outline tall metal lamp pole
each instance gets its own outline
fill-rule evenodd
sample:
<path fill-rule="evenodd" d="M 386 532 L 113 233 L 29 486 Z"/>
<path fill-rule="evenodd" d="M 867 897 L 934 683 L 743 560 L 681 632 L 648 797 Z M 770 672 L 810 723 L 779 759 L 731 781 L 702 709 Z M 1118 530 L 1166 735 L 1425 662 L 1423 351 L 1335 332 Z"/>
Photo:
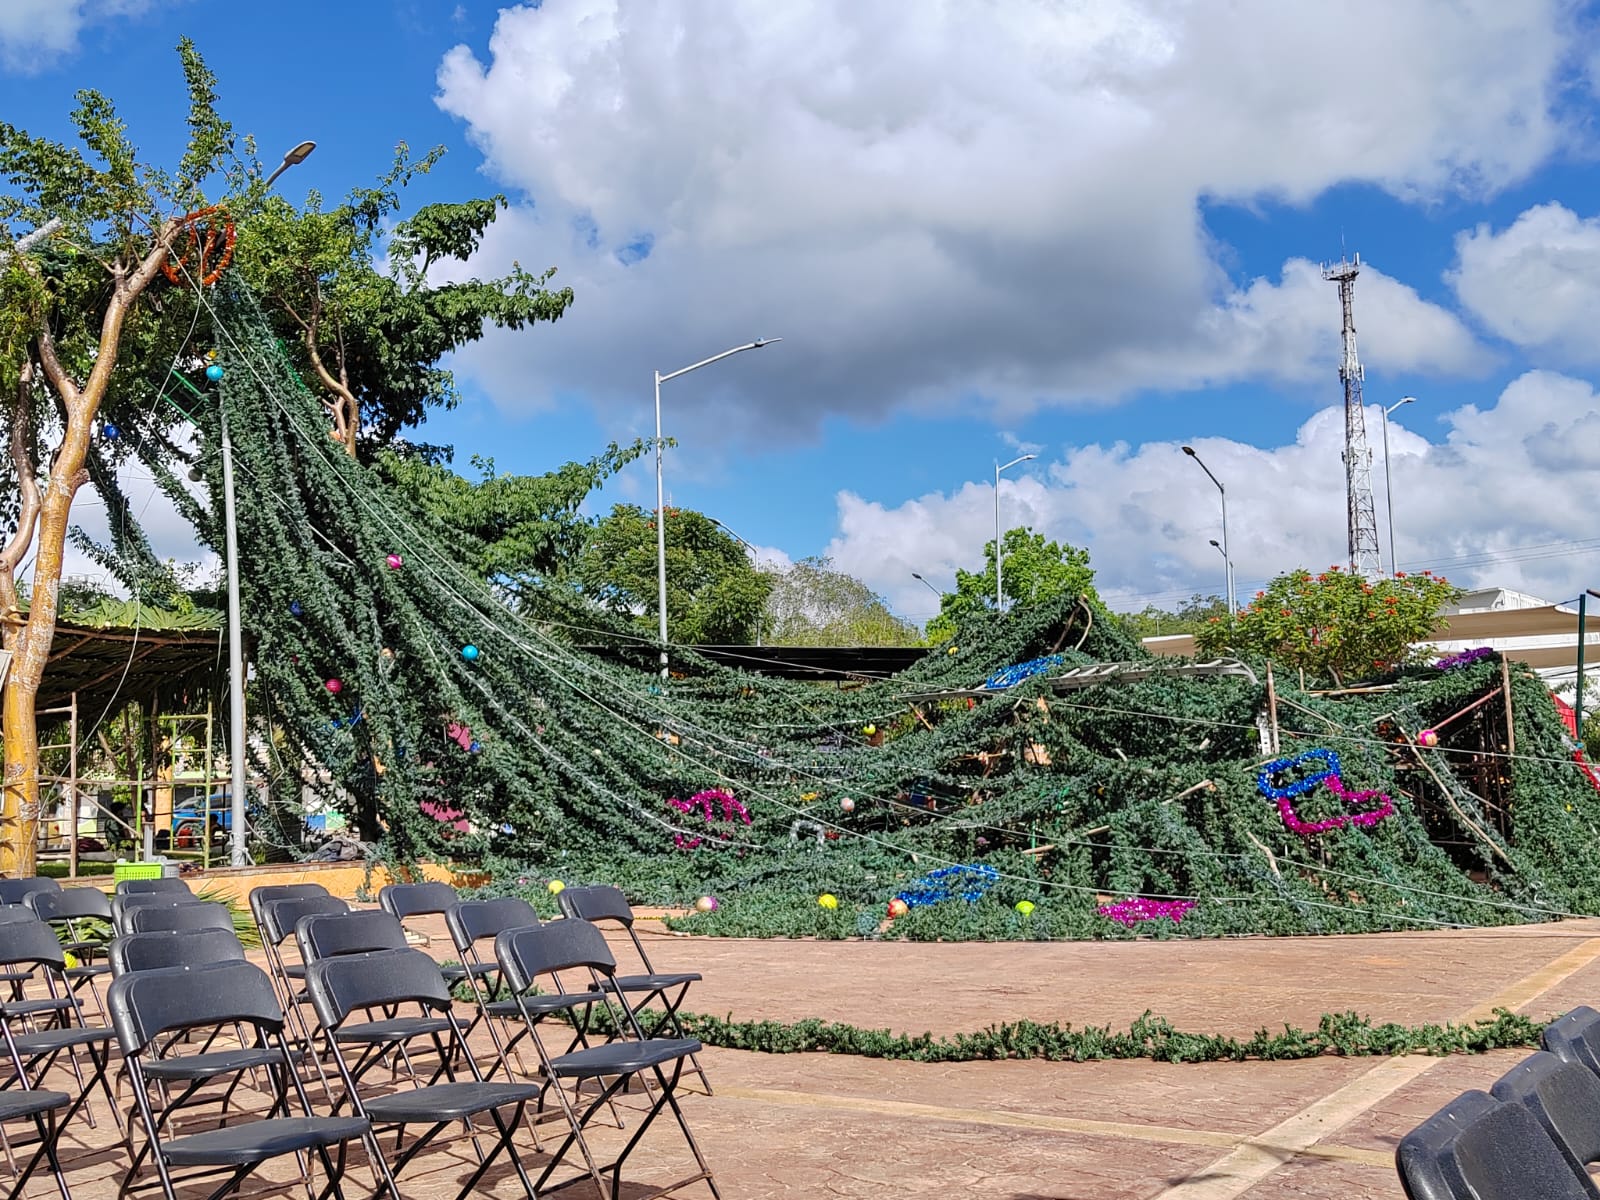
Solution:
<path fill-rule="evenodd" d="M 1035 454 L 1030 453 L 1018 457 L 1002 465 L 997 462 L 995 470 L 994 511 L 996 573 L 996 604 L 997 612 L 1003 611 L 1002 567 L 1002 550 L 999 489 L 1001 473 L 1011 467 L 1036 458 Z"/>
<path fill-rule="evenodd" d="M 1225 560 L 1230 564 L 1227 574 L 1227 603 L 1230 616 L 1236 615 L 1236 605 L 1232 579 L 1231 558 L 1228 543 L 1228 525 L 1225 487 L 1210 470 L 1192 447 L 1184 444 L 1181 448 L 1184 454 L 1196 461 L 1218 489 L 1221 497 L 1222 523 L 1222 543 L 1221 547 Z"/>
<path fill-rule="evenodd" d="M 1390 414 L 1402 406 L 1415 402 L 1415 397 L 1407 396 L 1383 410 L 1382 430 L 1384 458 L 1390 558 L 1390 569 L 1391 575 L 1399 568 L 1395 548 L 1394 522 L 1388 429 Z"/>

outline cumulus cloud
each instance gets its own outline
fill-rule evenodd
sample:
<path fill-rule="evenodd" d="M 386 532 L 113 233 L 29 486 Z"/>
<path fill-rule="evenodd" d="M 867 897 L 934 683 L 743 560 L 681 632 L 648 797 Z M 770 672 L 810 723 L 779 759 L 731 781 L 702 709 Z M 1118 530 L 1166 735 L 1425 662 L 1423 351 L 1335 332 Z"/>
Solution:
<path fill-rule="evenodd" d="M 1570 543 L 1594 539 L 1590 510 L 1565 499 L 1600 492 L 1600 399 L 1591 383 L 1537 370 L 1512 381 L 1491 408 L 1464 407 L 1442 417 L 1446 435 L 1435 442 L 1401 423 L 1418 417 L 1403 409 L 1390 427 L 1397 551 L 1403 569 L 1433 568 L 1468 586 L 1505 586 L 1560 600 L 1588 585 L 1587 561 Z M 1115 606 L 1137 608 L 1151 600 L 1170 608 L 1197 588 L 1223 594 L 1222 560 L 1208 540 L 1221 537 L 1219 494 L 1173 442 L 1073 447 L 1031 476 L 1001 484 L 1002 524 L 1027 525 L 1051 538 L 1089 547 L 1102 591 Z M 1193 442 L 1206 464 L 1229 489 L 1229 539 L 1241 598 L 1269 576 L 1301 564 L 1317 569 L 1346 560 L 1342 408 L 1330 407 L 1313 414 L 1289 445 L 1263 448 L 1219 438 Z M 956 567 L 974 569 L 993 534 L 993 490 L 988 484 L 970 484 L 952 494 L 931 494 L 893 506 L 870 503 L 846 491 L 838 496 L 838 532 L 826 553 L 890 597 L 899 611 L 924 617 L 936 609 L 935 598 L 909 575 L 917 570 L 942 587 L 951 587 Z M 1378 408 L 1366 413 L 1374 451 L 1380 539 L 1388 562 Z"/>
<path fill-rule="evenodd" d="M 1495 334 L 1519 345 L 1573 362 L 1600 363 L 1600 346 L 1594 331 L 1600 323 L 1600 218 L 1582 218 L 1558 202 L 1531 207 L 1500 233 L 1483 224 L 1456 237 L 1457 265 L 1449 277 L 1463 304 Z"/>
<path fill-rule="evenodd" d="M 0 62 L 8 72 L 31 73 L 45 69 L 76 48 L 80 32 L 88 25 L 114 17 L 136 15 L 149 7 L 152 0 L 5 0 L 0 5 Z"/>
<path fill-rule="evenodd" d="M 1306 202 L 1337 182 L 1364 181 L 1406 198 L 1484 194 L 1526 177 L 1563 139 L 1550 99 L 1567 60 L 1566 4 L 1447 0 L 1306 7 L 1259 0 L 1171 5 L 1148 0 L 919 5 L 914 22 L 895 9 L 840 0 L 797 7 L 745 0 L 642 6 L 611 0 L 551 0 L 502 12 L 483 59 L 463 45 L 442 60 L 438 104 L 464 121 L 492 176 L 531 197 L 494 230 L 483 263 L 558 263 L 579 301 L 554 336 L 496 335 L 463 356 L 464 366 L 506 407 L 532 408 L 582 393 L 612 413 L 636 413 L 640 379 L 761 333 L 786 336 L 783 356 L 718 368 L 676 402 L 731 435 L 809 434 L 829 412 L 873 419 L 893 407 L 969 405 L 976 397 L 1009 409 L 1250 377 L 1298 377 L 1337 327 L 1332 291 L 1301 262 L 1286 263 L 1281 280 L 1228 281 L 1197 214 L 1205 200 Z M 1390 305 L 1400 319 L 1372 327 L 1363 345 L 1373 367 L 1472 371 L 1483 354 L 1451 315 L 1371 272 L 1361 302 Z"/>

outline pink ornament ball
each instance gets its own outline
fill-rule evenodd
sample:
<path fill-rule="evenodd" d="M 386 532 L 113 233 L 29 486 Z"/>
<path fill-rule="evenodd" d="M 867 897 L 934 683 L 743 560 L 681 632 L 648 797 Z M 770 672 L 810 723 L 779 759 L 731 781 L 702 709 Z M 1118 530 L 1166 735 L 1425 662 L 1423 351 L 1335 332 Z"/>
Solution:
<path fill-rule="evenodd" d="M 394 553 L 390 553 L 386 558 L 387 566 L 392 570 L 397 570 L 401 568 L 403 564 L 403 559 L 401 555 Z"/>
<path fill-rule="evenodd" d="M 709 913 L 717 910 L 719 906 L 717 899 L 713 896 L 707 895 L 697 899 L 694 906 L 697 911 L 703 913 Z"/>
<path fill-rule="evenodd" d="M 339 694 L 342 690 L 342 681 L 336 678 L 331 678 L 326 681 L 324 686 L 329 693 L 334 694 Z"/>
<path fill-rule="evenodd" d="M 1437 746 L 1439 739 L 1438 733 L 1432 729 L 1425 729 L 1419 734 L 1418 741 L 1422 746 L 1431 747 Z"/>
<path fill-rule="evenodd" d="M 841 811 L 847 814 L 853 812 L 856 806 L 853 798 L 846 796 L 841 799 L 840 804 Z"/>

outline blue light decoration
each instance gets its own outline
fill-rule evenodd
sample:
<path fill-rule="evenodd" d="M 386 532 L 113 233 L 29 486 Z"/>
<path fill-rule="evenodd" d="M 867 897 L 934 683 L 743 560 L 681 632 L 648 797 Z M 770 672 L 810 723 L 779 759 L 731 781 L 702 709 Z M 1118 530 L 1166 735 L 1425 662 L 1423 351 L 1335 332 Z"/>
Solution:
<path fill-rule="evenodd" d="M 120 427 L 110 422 L 106 422 L 102 428 L 102 434 L 106 440 L 114 441 L 119 439 L 121 435 Z"/>
<path fill-rule="evenodd" d="M 205 372 L 206 378 L 213 383 L 218 382 L 224 377 L 224 369 L 220 364 L 212 363 L 206 367 Z"/>
<path fill-rule="evenodd" d="M 298 600 L 290 602 L 289 609 L 291 615 L 298 617 L 302 615 L 304 610 L 302 604 Z"/>
<path fill-rule="evenodd" d="M 1061 654 L 1052 654 L 1002 668 L 989 676 L 984 685 L 986 690 L 1001 690 L 1009 688 L 1032 676 L 1046 672 L 1060 665 L 1065 660 Z"/>
<path fill-rule="evenodd" d="M 1329 778 L 1341 776 L 1340 762 L 1336 751 L 1318 748 L 1297 755 L 1281 758 L 1265 764 L 1258 773 L 1257 786 L 1262 795 L 1275 801 L 1290 799 L 1308 793 Z M 1271 782 L 1273 776 L 1293 767 L 1304 766 L 1313 762 L 1321 762 L 1322 768 L 1279 787 Z"/>
<path fill-rule="evenodd" d="M 1439 659 L 1433 665 L 1437 670 L 1446 671 L 1467 666 L 1494 655 L 1496 651 L 1492 647 L 1483 646 L 1462 651 Z"/>
<path fill-rule="evenodd" d="M 978 900 L 998 882 L 999 874 L 995 868 L 981 864 L 965 865 L 958 864 L 936 870 L 915 881 L 897 896 L 910 907 L 926 906 L 955 898 L 959 898 L 970 903 Z"/>

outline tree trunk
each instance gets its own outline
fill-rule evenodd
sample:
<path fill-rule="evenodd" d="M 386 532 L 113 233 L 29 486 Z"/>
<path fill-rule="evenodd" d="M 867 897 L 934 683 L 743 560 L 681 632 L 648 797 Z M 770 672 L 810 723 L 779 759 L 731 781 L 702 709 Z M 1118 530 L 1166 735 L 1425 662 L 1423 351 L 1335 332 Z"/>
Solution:
<path fill-rule="evenodd" d="M 16 656 L 3 693 L 4 790 L 3 805 L 4 837 L 0 841 L 0 874 L 14 878 L 30 876 L 35 873 L 39 800 L 38 744 L 34 708 L 37 683 L 31 688 L 19 682 L 18 666 L 23 654 L 13 646 L 22 640 L 20 628 L 7 624 L 5 642 Z"/>

